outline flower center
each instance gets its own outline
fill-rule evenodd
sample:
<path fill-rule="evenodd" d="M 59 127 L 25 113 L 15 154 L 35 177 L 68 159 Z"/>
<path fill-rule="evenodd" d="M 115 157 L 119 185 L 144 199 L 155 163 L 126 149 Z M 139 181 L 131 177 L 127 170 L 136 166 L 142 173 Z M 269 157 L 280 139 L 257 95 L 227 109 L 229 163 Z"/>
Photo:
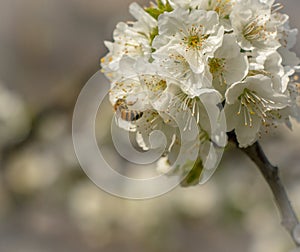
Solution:
<path fill-rule="evenodd" d="M 188 40 L 188 45 L 192 47 L 195 47 L 199 45 L 200 40 L 198 36 L 196 35 L 189 37 Z"/>
<path fill-rule="evenodd" d="M 240 105 L 239 110 L 237 113 L 238 116 L 242 114 L 244 115 L 244 120 L 245 126 L 248 126 L 253 127 L 253 120 L 252 116 L 257 116 L 261 118 L 264 123 L 266 122 L 267 114 L 265 113 L 271 110 L 267 106 L 271 104 L 276 104 L 272 100 L 260 97 L 255 92 L 248 89 L 245 89 L 238 99 L 240 100 Z"/>
<path fill-rule="evenodd" d="M 148 76 L 146 75 L 142 75 L 143 81 L 143 82 L 151 92 L 157 93 L 157 92 L 165 90 L 167 86 L 167 84 L 166 80 L 160 78 L 160 77 L 152 75 Z"/>
<path fill-rule="evenodd" d="M 226 61 L 225 58 L 213 58 L 209 60 L 209 62 L 210 72 L 213 74 L 219 73 L 224 71 L 222 70 L 224 70 Z"/>
<path fill-rule="evenodd" d="M 195 25 L 191 25 L 193 26 L 189 29 L 188 30 L 189 36 L 183 38 L 184 43 L 187 45 L 187 49 L 192 49 L 201 50 L 205 41 L 209 36 L 208 34 L 203 34 L 203 26 L 201 25 L 197 26 Z"/>

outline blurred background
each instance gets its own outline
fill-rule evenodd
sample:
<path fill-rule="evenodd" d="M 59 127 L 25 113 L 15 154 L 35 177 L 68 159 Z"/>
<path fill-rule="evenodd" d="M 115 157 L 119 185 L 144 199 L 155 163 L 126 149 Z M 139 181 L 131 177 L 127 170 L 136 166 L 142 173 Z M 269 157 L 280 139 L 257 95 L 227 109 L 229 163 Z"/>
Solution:
<path fill-rule="evenodd" d="M 112 32 L 118 21 L 132 20 L 127 11 L 130 0 L 25 0 L 0 0 L 0 189 L 0 252 L 69 252 L 94 251 L 116 252 L 120 251 L 171 252 L 193 251 L 214 252 L 288 252 L 294 245 L 281 225 L 277 210 L 274 206 L 271 193 L 255 166 L 241 153 L 234 149 L 229 149 L 213 178 L 205 185 L 186 189 L 178 188 L 161 197 L 145 201 L 132 201 L 120 199 L 107 194 L 99 189 L 88 179 L 79 166 L 73 148 L 71 134 L 71 122 L 73 110 L 78 94 L 86 82 L 99 68 L 99 60 L 106 52 L 103 41 L 112 39 Z M 300 125 L 294 124 L 294 131 L 281 127 L 263 137 L 262 144 L 272 162 L 280 166 L 282 177 L 294 206 L 300 217 Z M 290 15 L 292 27 L 300 27 L 300 0 L 281 0 L 285 7 L 283 11 Z M 98 138 L 103 142 L 107 142 L 109 120 L 99 126 Z M 105 77 L 98 85 L 109 85 Z M 300 42 L 294 47 L 300 56 Z M 147 1 L 137 0 L 143 6 Z"/>

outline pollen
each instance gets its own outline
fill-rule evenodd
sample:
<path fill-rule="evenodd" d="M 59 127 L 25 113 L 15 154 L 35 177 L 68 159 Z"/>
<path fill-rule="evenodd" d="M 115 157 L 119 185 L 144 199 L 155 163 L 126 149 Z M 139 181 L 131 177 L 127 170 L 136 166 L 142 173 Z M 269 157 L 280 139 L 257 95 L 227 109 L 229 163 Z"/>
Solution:
<path fill-rule="evenodd" d="M 157 92 L 165 90 L 167 86 L 167 84 L 166 80 L 159 78 L 161 77 L 155 76 L 142 76 L 144 77 L 143 81 L 144 83 L 151 92 L 157 93 Z"/>
<path fill-rule="evenodd" d="M 197 47 L 200 41 L 199 37 L 196 35 L 189 37 L 188 40 L 188 45 L 192 47 Z"/>
<path fill-rule="evenodd" d="M 189 36 L 184 37 L 183 41 L 187 46 L 187 50 L 190 49 L 192 49 L 201 50 L 205 42 L 209 36 L 210 35 L 204 34 L 203 27 L 202 25 L 192 25 L 190 29 L 188 29 Z"/>

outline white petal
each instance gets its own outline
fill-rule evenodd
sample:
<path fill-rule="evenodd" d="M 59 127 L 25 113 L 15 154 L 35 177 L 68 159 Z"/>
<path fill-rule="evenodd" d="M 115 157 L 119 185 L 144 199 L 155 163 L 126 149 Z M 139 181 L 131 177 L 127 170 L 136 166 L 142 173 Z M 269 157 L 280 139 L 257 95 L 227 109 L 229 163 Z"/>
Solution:
<path fill-rule="evenodd" d="M 243 92 L 247 85 L 245 82 L 239 82 L 235 83 L 228 88 L 225 94 L 226 99 L 226 103 L 230 104 L 234 104 L 238 98 Z"/>
<path fill-rule="evenodd" d="M 258 133 L 260 129 L 262 123 L 260 118 L 253 116 L 252 119 L 252 127 L 248 126 L 245 126 L 245 125 L 241 123 L 236 126 L 235 131 L 239 145 L 240 148 L 244 148 L 249 146 L 256 142 L 258 138 Z"/>

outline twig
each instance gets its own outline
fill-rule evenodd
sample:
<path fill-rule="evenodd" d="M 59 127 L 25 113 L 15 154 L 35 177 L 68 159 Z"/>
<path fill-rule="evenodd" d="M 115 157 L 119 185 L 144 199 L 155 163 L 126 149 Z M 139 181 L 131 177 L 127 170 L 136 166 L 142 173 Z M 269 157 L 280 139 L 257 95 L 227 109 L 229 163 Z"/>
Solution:
<path fill-rule="evenodd" d="M 280 212 L 282 221 L 281 223 L 289 233 L 293 240 L 296 245 L 300 248 L 300 243 L 299 238 L 295 237 L 295 228 L 299 225 L 299 221 L 291 204 L 285 189 L 281 181 L 279 176 L 278 167 L 272 165 L 266 156 L 259 143 L 257 142 L 249 147 L 242 149 L 241 150 L 248 155 L 251 159 L 258 167 L 271 189 L 274 196 L 275 201 Z"/>

